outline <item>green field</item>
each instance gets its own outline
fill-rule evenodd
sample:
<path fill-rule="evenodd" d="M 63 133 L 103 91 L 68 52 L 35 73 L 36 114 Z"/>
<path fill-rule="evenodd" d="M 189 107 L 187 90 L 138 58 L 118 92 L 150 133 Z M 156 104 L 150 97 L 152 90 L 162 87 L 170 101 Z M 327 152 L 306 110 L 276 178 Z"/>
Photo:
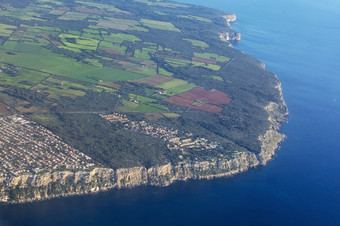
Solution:
<path fill-rule="evenodd" d="M 120 107 L 119 110 L 123 112 L 146 112 L 144 113 L 151 112 L 165 112 L 170 110 L 166 107 L 162 105 L 154 103 L 148 102 L 150 103 L 135 103 L 127 100 L 123 100 L 122 102 L 124 106 Z"/>
<path fill-rule="evenodd" d="M 15 26 L 3 24 L 0 24 L 0 32 L 1 36 L 10 36 L 17 27 Z"/>
<path fill-rule="evenodd" d="M 39 90 L 39 92 L 44 92 L 49 94 L 48 97 L 53 98 L 58 98 L 62 96 L 67 97 L 75 98 L 75 97 L 87 95 L 85 91 L 72 89 L 68 87 L 59 86 L 55 86 L 39 84 L 33 88 L 36 90 Z"/>
<path fill-rule="evenodd" d="M 139 2 L 144 3 L 151 6 L 159 6 L 164 7 L 175 8 L 179 7 L 186 8 L 190 6 L 186 5 L 177 3 L 173 3 L 161 2 L 157 1 L 157 2 L 145 0 L 134 0 L 135 2 Z"/>
<path fill-rule="evenodd" d="M 110 50 L 117 51 L 117 53 L 121 55 L 125 55 L 127 48 L 126 46 L 120 46 L 119 44 L 115 44 L 110 42 L 105 41 L 101 41 L 99 45 L 100 48 L 108 49 Z"/>
<path fill-rule="evenodd" d="M 139 22 L 135 20 L 131 20 L 114 18 L 106 18 L 98 21 L 97 26 L 98 27 L 94 27 L 94 25 L 90 25 L 89 27 L 94 29 L 95 28 L 110 28 L 118 30 L 127 31 L 141 31 L 148 32 L 149 30 L 145 28 L 141 27 Z"/>
<path fill-rule="evenodd" d="M 165 30 L 179 32 L 181 31 L 173 25 L 173 24 L 169 22 L 157 21 L 158 20 L 141 19 L 141 21 L 140 21 L 143 25 L 148 27 L 150 28 L 162 30 Z"/>
<path fill-rule="evenodd" d="M 151 58 L 147 51 L 142 50 L 144 51 L 142 51 L 138 49 L 136 49 L 134 55 L 134 57 L 141 59 L 150 60 Z"/>
<path fill-rule="evenodd" d="M 54 53 L 44 48 L 36 43 L 29 43 L 7 42 L 0 49 L 0 61 L 6 63 L 20 66 L 52 74 L 69 77 L 83 81 L 94 83 L 96 83 L 100 80 L 107 82 L 110 81 L 117 81 L 139 79 L 144 77 L 142 75 L 113 68 L 105 67 L 100 67 L 78 62 L 74 59 L 66 57 L 62 55 Z M 8 54 L 10 50 L 12 53 Z"/>
<path fill-rule="evenodd" d="M 170 118 L 178 118 L 182 115 L 175 113 L 162 113 L 165 117 Z"/>
<path fill-rule="evenodd" d="M 60 34 L 59 37 L 62 41 L 62 42 L 66 47 L 78 49 L 83 50 L 92 50 L 92 51 L 96 50 L 99 42 L 100 42 L 99 40 L 82 37 L 76 35 L 68 34 Z"/>
<path fill-rule="evenodd" d="M 189 90 L 195 87 L 196 87 L 196 85 L 192 83 L 189 83 L 186 81 L 178 79 L 174 79 L 174 80 L 158 85 L 157 87 L 166 90 L 167 95 L 172 96 Z"/>
<path fill-rule="evenodd" d="M 201 47 L 202 49 L 207 48 L 210 46 L 206 43 L 202 41 L 192 39 L 184 38 L 182 39 L 189 42 L 194 46 Z"/>
<path fill-rule="evenodd" d="M 190 15 L 189 16 L 187 15 L 180 15 L 177 17 L 184 18 L 194 20 L 205 22 L 210 23 L 211 23 L 213 22 L 209 19 L 202 17 Z"/>
<path fill-rule="evenodd" d="M 65 11 L 54 9 L 50 11 L 49 14 L 54 15 L 58 15 L 59 16 L 65 13 Z"/>
<path fill-rule="evenodd" d="M 58 19 L 63 20 L 82 20 L 86 19 L 89 15 L 90 14 L 86 14 L 75 12 L 66 12 L 66 13 L 58 18 Z"/>
<path fill-rule="evenodd" d="M 20 87 L 25 88 L 30 88 L 35 85 L 39 83 L 43 80 L 49 76 L 49 74 L 30 70 L 21 68 L 18 71 L 18 75 L 14 76 L 8 75 L 4 73 L 0 73 L 0 84 L 6 84 Z"/>
<path fill-rule="evenodd" d="M 155 100 L 150 98 L 135 94 L 129 94 L 129 97 L 141 103 L 150 103 L 155 102 Z"/>
<path fill-rule="evenodd" d="M 198 66 L 203 67 L 204 67 L 209 69 L 217 71 L 221 69 L 221 66 L 213 64 L 207 64 L 205 63 L 192 61 L 191 63 L 195 66 L 200 67 Z"/>
<path fill-rule="evenodd" d="M 98 3 L 83 1 L 76 1 L 76 3 L 78 3 L 89 6 L 93 7 L 107 11 L 111 12 L 128 13 L 130 12 L 124 11 L 123 11 L 117 8 L 110 4 L 111 5 Z"/>
<path fill-rule="evenodd" d="M 182 67 L 190 65 L 192 62 L 188 60 L 183 60 L 171 58 L 166 58 L 165 61 L 171 65 L 175 67 Z"/>
<path fill-rule="evenodd" d="M 136 64 L 132 66 L 127 69 L 128 71 L 137 73 L 143 75 L 148 76 L 152 76 L 156 74 L 157 73 L 155 68 L 150 67 L 143 65 L 138 65 Z"/>
<path fill-rule="evenodd" d="M 142 41 L 139 38 L 133 35 L 126 34 L 120 33 L 113 33 L 109 35 L 103 35 L 104 40 L 107 41 L 112 42 L 121 43 L 125 41 L 134 43 L 138 41 Z"/>
<path fill-rule="evenodd" d="M 215 60 L 221 62 L 225 62 L 230 60 L 230 58 L 229 57 L 221 56 L 216 54 L 210 53 L 195 53 L 197 52 L 194 53 L 195 57 L 197 57 L 206 59 Z"/>
<path fill-rule="evenodd" d="M 159 74 L 162 75 L 169 76 L 173 76 L 173 73 L 169 72 L 164 69 L 160 67 L 159 70 Z"/>
<path fill-rule="evenodd" d="M 20 8 L 15 8 L 8 6 L 10 7 L 6 7 L 6 10 L 0 10 L 0 16 L 6 16 L 15 18 L 27 21 L 46 21 L 43 19 L 41 19 L 41 14 L 36 12 L 37 8 L 33 6 L 29 6 L 24 9 Z"/>

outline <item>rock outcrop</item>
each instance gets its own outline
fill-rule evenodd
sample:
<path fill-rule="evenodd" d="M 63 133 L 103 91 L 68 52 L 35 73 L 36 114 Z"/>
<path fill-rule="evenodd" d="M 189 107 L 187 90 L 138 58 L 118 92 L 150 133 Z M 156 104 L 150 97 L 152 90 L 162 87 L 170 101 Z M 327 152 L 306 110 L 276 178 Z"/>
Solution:
<path fill-rule="evenodd" d="M 175 165 L 169 164 L 149 168 L 141 167 L 127 168 L 114 170 L 106 168 L 96 168 L 90 171 L 85 171 L 73 172 L 67 171 L 46 173 L 38 175 L 24 175 L 0 180 L 1 187 L 0 192 L 0 201 L 5 202 L 19 203 L 65 196 L 87 194 L 114 188 L 129 188 L 142 185 L 167 186 L 175 181 L 194 179 L 208 179 L 217 177 L 228 176 L 248 170 L 249 168 L 257 166 L 259 162 L 255 154 L 248 152 L 236 153 L 232 159 L 217 159 L 209 161 L 197 162 L 185 161 Z"/>
<path fill-rule="evenodd" d="M 231 41 L 240 41 L 241 39 L 241 34 L 235 31 L 231 31 L 233 30 L 227 32 L 221 33 L 219 33 L 219 37 L 222 41 L 226 42 Z M 227 14 L 229 15 L 224 15 L 223 17 L 226 21 L 227 26 L 230 28 L 230 24 L 231 22 L 235 22 L 237 18 L 235 14 Z"/>

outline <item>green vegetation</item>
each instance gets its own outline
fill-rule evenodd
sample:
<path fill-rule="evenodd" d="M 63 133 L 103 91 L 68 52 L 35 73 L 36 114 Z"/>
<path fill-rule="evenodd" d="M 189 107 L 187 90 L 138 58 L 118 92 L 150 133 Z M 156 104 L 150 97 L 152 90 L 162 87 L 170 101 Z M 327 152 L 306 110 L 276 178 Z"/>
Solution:
<path fill-rule="evenodd" d="M 96 3 L 85 1 L 76 1 L 76 3 L 78 3 L 89 6 L 94 7 L 99 9 L 103 9 L 103 10 L 111 12 L 127 13 L 129 12 L 123 11 L 121 10 L 113 6 L 114 5 Z"/>
<path fill-rule="evenodd" d="M 163 113 L 164 116 L 168 118 L 178 118 L 182 115 L 175 113 Z"/>
<path fill-rule="evenodd" d="M 175 67 L 182 67 L 190 65 L 192 62 L 188 60 L 183 60 L 171 58 L 166 58 L 166 60 L 165 58 L 166 62 Z"/>
<path fill-rule="evenodd" d="M 173 73 L 169 72 L 163 68 L 160 67 L 159 70 L 159 74 L 162 75 L 169 76 L 173 76 Z"/>
<path fill-rule="evenodd" d="M 209 23 L 211 23 L 213 22 L 209 19 L 202 17 L 190 15 L 189 16 L 187 15 L 180 15 L 177 17 L 190 19 L 195 20 L 196 20 Z"/>
<path fill-rule="evenodd" d="M 59 37 L 62 41 L 65 46 L 73 49 L 88 50 L 96 50 L 99 42 L 101 41 L 93 39 L 82 37 L 80 37 L 76 35 L 68 34 L 60 34 Z"/>
<path fill-rule="evenodd" d="M 175 3 L 160 2 L 156 2 L 145 0 L 134 0 L 135 2 L 139 2 L 144 3 L 150 6 L 159 6 L 173 8 L 179 7 L 186 8 L 190 6 L 187 5 Z"/>
<path fill-rule="evenodd" d="M 139 22 L 135 20 L 131 20 L 114 18 L 106 18 L 98 21 L 97 26 L 98 27 L 92 26 L 94 25 L 88 26 L 93 29 L 98 28 L 110 28 L 118 30 L 127 31 L 141 31 L 148 32 L 149 30 L 145 28 L 141 27 Z"/>
<path fill-rule="evenodd" d="M 112 42 L 121 43 L 125 41 L 130 42 L 135 42 L 140 41 L 142 40 L 136 37 L 137 36 L 127 34 L 119 33 L 112 33 L 114 34 L 107 35 L 103 35 L 104 40 L 107 41 Z"/>
<path fill-rule="evenodd" d="M 15 26 L 3 24 L 0 24 L 0 30 L 1 36 L 10 36 L 17 27 Z"/>
<path fill-rule="evenodd" d="M 230 59 L 229 57 L 221 56 L 216 54 L 210 53 L 199 53 L 195 52 L 194 54 L 196 58 L 197 57 L 207 59 L 214 60 L 222 62 L 229 61 Z"/>
<path fill-rule="evenodd" d="M 136 49 L 134 55 L 134 57 L 142 59 L 149 60 L 151 59 L 150 54 L 149 56 L 148 51 L 146 51 L 143 49 L 142 51 L 138 49 Z"/>
<path fill-rule="evenodd" d="M 196 87 L 196 85 L 192 83 L 189 83 L 186 81 L 178 79 L 174 79 L 174 80 L 167 82 L 164 83 L 157 86 L 158 87 L 163 89 L 166 90 L 166 94 L 170 96 L 172 96 L 189 90 L 195 87 Z"/>
<path fill-rule="evenodd" d="M 192 39 L 184 38 L 182 39 L 186 41 L 187 41 L 191 43 L 192 43 L 193 46 L 197 46 L 203 48 L 201 49 L 207 48 L 210 46 L 206 43 L 202 41 Z"/>
<path fill-rule="evenodd" d="M 125 55 L 127 48 L 126 46 L 121 46 L 120 44 L 116 44 L 109 42 L 105 41 L 101 41 L 99 45 L 100 48 L 103 49 L 107 49 L 111 50 L 116 51 L 116 53 L 121 55 Z"/>
<path fill-rule="evenodd" d="M 89 16 L 89 14 L 85 14 L 76 12 L 66 12 L 66 13 L 58 18 L 58 19 L 63 20 L 83 20 Z"/>
<path fill-rule="evenodd" d="M 153 20 L 146 19 L 142 19 L 140 22 L 145 26 L 155 29 L 164 30 L 179 32 L 181 31 L 172 24 L 173 23 L 168 22 Z"/>

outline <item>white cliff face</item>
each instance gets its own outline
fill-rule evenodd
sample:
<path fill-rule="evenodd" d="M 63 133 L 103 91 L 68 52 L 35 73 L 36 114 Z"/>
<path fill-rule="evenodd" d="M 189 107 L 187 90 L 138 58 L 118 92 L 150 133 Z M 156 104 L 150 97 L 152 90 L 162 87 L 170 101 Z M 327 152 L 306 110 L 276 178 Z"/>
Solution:
<path fill-rule="evenodd" d="M 49 173 L 45 173 L 40 175 L 26 175 L 10 178 L 0 180 L 1 185 L 0 196 L 0 201 L 5 202 L 9 201 L 18 202 L 23 202 L 46 199 L 61 196 L 77 195 L 107 190 L 113 188 L 128 188 L 143 185 L 166 186 L 176 181 L 192 179 L 200 179 L 204 178 L 208 179 L 216 177 L 228 176 L 248 170 L 249 168 L 257 166 L 259 162 L 255 154 L 248 152 L 236 153 L 234 158 L 199 162 L 184 161 L 176 165 L 168 164 L 149 168 L 141 167 L 127 168 L 114 170 L 106 168 L 96 168 L 89 172 L 87 171 L 72 172 L 66 171 Z"/>
<path fill-rule="evenodd" d="M 220 33 L 219 36 L 220 39 L 225 42 L 232 41 L 240 41 L 241 39 L 241 34 L 237 32 L 233 31 L 227 31 L 229 32 Z M 230 23 L 233 22 L 235 22 L 237 18 L 235 14 L 227 14 L 229 15 L 224 15 L 223 17 L 226 21 L 227 26 L 230 27 Z"/>
<path fill-rule="evenodd" d="M 257 138 L 262 142 L 261 148 L 261 152 L 258 156 L 260 163 L 264 165 L 275 155 L 275 151 L 279 148 L 279 144 L 287 137 L 285 135 L 278 132 L 280 128 L 281 123 L 285 122 L 288 112 L 286 104 L 283 98 L 282 93 L 281 82 L 276 87 L 280 94 L 281 99 L 281 103 L 270 102 L 265 108 L 269 115 L 268 120 L 271 124 L 270 128 L 267 131 L 264 135 Z"/>
<path fill-rule="evenodd" d="M 241 34 L 237 32 L 228 32 L 224 33 L 220 33 L 219 36 L 220 39 L 225 42 L 232 41 L 240 41 L 241 39 Z"/>

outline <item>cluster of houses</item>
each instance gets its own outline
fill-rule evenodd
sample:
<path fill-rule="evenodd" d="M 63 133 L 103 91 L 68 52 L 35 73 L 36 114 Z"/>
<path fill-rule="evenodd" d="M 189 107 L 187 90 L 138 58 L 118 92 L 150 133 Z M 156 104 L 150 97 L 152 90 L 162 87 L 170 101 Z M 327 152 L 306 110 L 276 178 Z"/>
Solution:
<path fill-rule="evenodd" d="M 176 129 L 173 129 L 162 126 L 157 125 L 152 125 L 144 121 L 130 121 L 126 115 L 118 113 L 108 115 L 102 114 L 100 116 L 108 121 L 112 123 L 118 123 L 123 124 L 124 128 L 128 130 L 143 133 L 162 140 L 167 143 L 167 147 L 171 150 L 179 150 L 183 151 L 192 150 L 209 150 L 214 149 L 219 147 L 219 144 L 215 142 L 212 142 L 205 138 L 194 138 L 193 134 L 189 133 L 185 133 Z"/>
<path fill-rule="evenodd" d="M 41 126 L 30 121 L 19 115 L 10 115 L 12 116 L 0 117 L 0 177 L 14 176 L 32 173 L 38 173 L 45 170 L 49 171 L 65 169 L 87 169 L 92 167 L 95 165 L 91 159 L 91 158 L 82 153 L 65 143 L 57 136 L 50 131 Z"/>

